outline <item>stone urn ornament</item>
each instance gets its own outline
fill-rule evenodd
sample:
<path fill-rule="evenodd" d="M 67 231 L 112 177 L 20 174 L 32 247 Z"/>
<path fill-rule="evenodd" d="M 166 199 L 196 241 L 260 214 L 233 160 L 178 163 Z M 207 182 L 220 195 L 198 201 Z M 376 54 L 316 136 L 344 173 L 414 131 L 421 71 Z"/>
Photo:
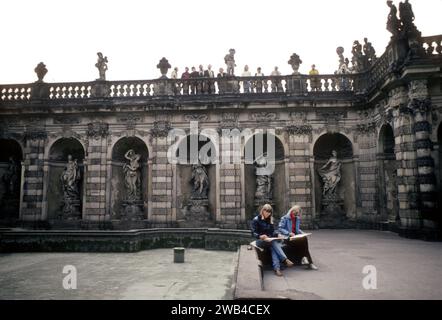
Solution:
<path fill-rule="evenodd" d="M 164 56 L 159 62 L 157 65 L 157 68 L 159 68 L 162 75 L 160 78 L 163 79 L 167 79 L 167 73 L 169 68 L 170 70 L 171 66 L 168 61 Z"/>

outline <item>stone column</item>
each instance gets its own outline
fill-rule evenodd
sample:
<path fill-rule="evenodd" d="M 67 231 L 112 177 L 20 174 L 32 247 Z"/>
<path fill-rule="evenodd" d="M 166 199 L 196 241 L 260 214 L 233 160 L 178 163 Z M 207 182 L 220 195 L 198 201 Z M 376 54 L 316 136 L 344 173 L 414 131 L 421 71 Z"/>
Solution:
<path fill-rule="evenodd" d="M 303 216 L 302 223 L 306 229 L 313 227 L 313 196 L 312 181 L 313 177 L 311 175 L 314 170 L 312 167 L 315 163 L 310 161 L 310 145 L 312 141 L 312 127 L 309 125 L 290 125 L 286 127 L 287 135 L 288 133 L 289 156 L 288 172 L 289 178 L 289 200 L 288 207 L 290 208 L 295 205 L 300 205 L 303 210 Z M 286 212 L 280 213 L 285 214 Z"/>
<path fill-rule="evenodd" d="M 220 220 L 216 223 L 226 228 L 237 228 L 241 223 L 245 223 L 245 210 L 243 215 L 242 209 L 241 178 L 244 174 L 240 163 L 235 163 L 234 158 L 240 159 L 240 154 L 235 153 L 235 146 L 231 139 L 220 139 L 220 155 L 219 159 L 221 160 L 219 165 L 220 169 L 220 216 Z M 253 183 L 249 181 L 243 183 Z"/>
<path fill-rule="evenodd" d="M 406 235 L 410 235 L 421 227 L 421 219 L 418 207 L 418 194 L 417 175 L 415 143 L 415 136 L 413 132 L 414 119 L 413 118 L 413 111 L 408 106 L 408 95 L 405 87 L 400 87 L 392 90 L 389 102 L 390 106 L 393 107 L 393 122 L 395 142 L 395 154 L 398 166 L 397 171 L 397 181 L 399 208 L 400 224 L 400 232 Z"/>
<path fill-rule="evenodd" d="M 110 219 L 106 215 L 106 182 L 108 179 L 106 166 L 107 162 L 107 146 L 108 124 L 99 122 L 88 124 L 88 129 L 87 134 L 89 139 L 87 151 L 87 158 L 85 162 L 85 185 L 86 199 L 83 211 L 84 220 L 88 220 L 92 222 L 103 222 Z"/>
<path fill-rule="evenodd" d="M 153 152 L 152 160 L 152 193 L 149 205 L 149 221 L 153 226 L 160 227 L 168 227 L 175 226 L 176 222 L 176 202 L 173 197 L 173 165 L 169 163 L 167 156 L 167 151 L 169 147 L 167 139 L 168 125 L 162 131 L 155 127 L 152 133 L 152 154 Z"/>
<path fill-rule="evenodd" d="M 44 178 L 48 179 L 48 166 L 44 164 L 44 152 L 47 133 L 43 131 L 30 131 L 25 133 L 24 167 L 23 198 L 22 205 L 21 220 L 26 221 L 33 222 L 47 219 L 43 215 L 45 211 L 43 206 L 47 207 L 47 199 L 43 199 L 43 187 Z"/>
<path fill-rule="evenodd" d="M 357 125 L 356 130 L 357 138 L 359 149 L 358 178 L 359 182 L 357 185 L 359 202 L 358 202 L 359 209 L 363 215 L 356 217 L 364 223 L 374 224 L 380 222 L 377 210 L 377 205 L 378 197 L 376 185 L 377 173 L 376 150 L 376 125 L 373 121 L 368 123 Z"/>
<path fill-rule="evenodd" d="M 430 136 L 432 130 L 430 122 L 431 116 L 431 101 L 428 96 L 427 81 L 424 80 L 411 81 L 409 88 L 409 108 L 413 109 L 414 119 L 413 131 L 415 140 L 416 156 L 416 160 L 418 175 L 419 205 L 423 221 L 424 227 L 435 228 L 434 221 L 436 218 L 435 214 L 437 194 L 436 189 L 436 180 L 434 167 L 435 165 L 431 154 L 433 147 Z"/>

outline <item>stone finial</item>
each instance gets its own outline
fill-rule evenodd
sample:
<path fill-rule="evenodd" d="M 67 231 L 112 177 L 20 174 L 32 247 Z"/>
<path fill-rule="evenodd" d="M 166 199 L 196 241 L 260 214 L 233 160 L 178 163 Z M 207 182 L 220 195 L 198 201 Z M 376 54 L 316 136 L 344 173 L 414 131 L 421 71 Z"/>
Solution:
<path fill-rule="evenodd" d="M 36 72 L 38 79 L 37 83 L 43 83 L 43 79 L 45 75 L 46 75 L 48 71 L 45 64 L 42 62 L 40 62 L 36 67 L 34 70 Z"/>
<path fill-rule="evenodd" d="M 294 52 L 291 56 L 289 61 L 288 62 L 292 67 L 293 71 L 293 75 L 298 75 L 299 73 L 299 67 L 301 63 L 302 65 L 302 61 L 299 56 L 295 53 Z"/>
<path fill-rule="evenodd" d="M 168 61 L 164 56 L 159 62 L 157 65 L 157 68 L 159 68 L 162 75 L 161 78 L 163 79 L 167 79 L 167 73 L 169 68 L 170 70 L 171 66 Z"/>

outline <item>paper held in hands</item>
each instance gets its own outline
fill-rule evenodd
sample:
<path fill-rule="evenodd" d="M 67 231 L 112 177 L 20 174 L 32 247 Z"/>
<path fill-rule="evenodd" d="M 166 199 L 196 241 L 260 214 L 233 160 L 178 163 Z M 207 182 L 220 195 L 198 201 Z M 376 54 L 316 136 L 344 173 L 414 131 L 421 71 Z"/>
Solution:
<path fill-rule="evenodd" d="M 300 238 L 302 238 L 310 235 L 313 233 L 304 233 L 300 234 L 293 236 L 289 238 L 290 241 L 293 240 Z"/>

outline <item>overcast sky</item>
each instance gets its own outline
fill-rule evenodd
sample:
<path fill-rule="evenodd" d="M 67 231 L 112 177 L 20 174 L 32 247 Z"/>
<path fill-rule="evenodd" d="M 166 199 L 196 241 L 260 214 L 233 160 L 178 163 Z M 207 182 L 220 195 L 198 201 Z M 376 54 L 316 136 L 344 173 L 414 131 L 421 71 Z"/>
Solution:
<path fill-rule="evenodd" d="M 343 46 L 347 57 L 351 58 L 351 48 L 353 41 L 357 39 L 362 43 L 367 36 L 379 55 L 383 53 L 390 36 L 385 27 L 389 10 L 385 0 L 321 0 L 309 1 L 287 0 L 226 0 L 220 1 L 198 0 L 74 0 L 1 0 L 0 30 L 1 34 L 0 55 L 0 83 L 29 83 L 37 79 L 33 69 L 42 60 L 49 70 L 45 82 L 92 81 L 99 77 L 95 66 L 98 50 L 109 58 L 107 80 L 155 79 L 161 75 L 155 66 L 164 55 L 172 66 L 178 66 L 180 75 L 185 67 L 212 64 L 215 70 L 225 66 L 223 59 L 231 47 L 236 49 L 236 74 L 240 75 L 245 64 L 249 65 L 253 74 L 258 66 L 262 67 L 264 74 L 268 75 L 276 65 L 284 75 L 291 73 L 291 67 L 287 63 L 291 54 L 296 51 L 303 61 L 300 72 L 306 74 L 314 62 L 321 73 L 333 73 L 338 63 L 336 47 Z M 441 14 L 442 10 L 442 0 L 411 0 L 416 18 L 415 23 L 424 36 L 442 34 Z"/>

